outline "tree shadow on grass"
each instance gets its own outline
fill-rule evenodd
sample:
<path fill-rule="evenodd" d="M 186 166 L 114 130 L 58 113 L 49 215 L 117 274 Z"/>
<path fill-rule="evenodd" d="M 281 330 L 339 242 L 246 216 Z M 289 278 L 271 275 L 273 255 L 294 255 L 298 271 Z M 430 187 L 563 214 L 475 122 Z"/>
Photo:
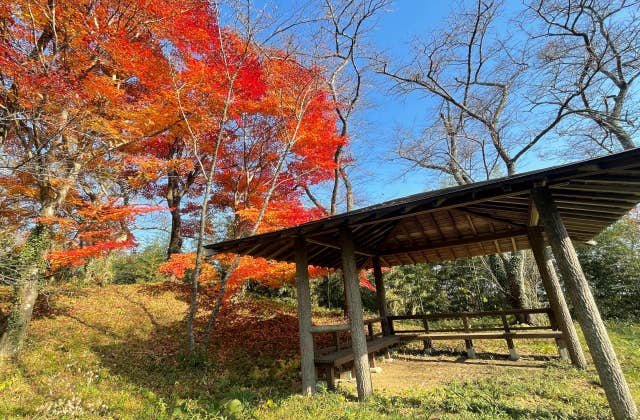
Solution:
<path fill-rule="evenodd" d="M 248 301 L 229 302 L 219 314 L 218 326 L 205 355 L 193 358 L 186 354 L 186 321 L 182 320 L 168 324 L 161 323 L 143 300 L 128 296 L 126 300 L 140 309 L 147 319 L 146 333 L 120 337 L 105 345 L 93 345 L 92 350 L 100 357 L 102 366 L 128 382 L 161 398 L 170 410 L 185 400 L 195 400 L 196 404 L 209 410 L 218 410 L 229 399 L 238 399 L 245 403 L 253 403 L 266 399 L 277 400 L 286 397 L 300 390 L 297 317 L 276 308 L 267 309 Z M 208 316 L 205 310 L 196 320 L 196 330 L 203 331 Z M 140 293 L 161 293 L 157 288 L 140 288 Z M 103 332 L 101 326 L 93 326 Z"/>

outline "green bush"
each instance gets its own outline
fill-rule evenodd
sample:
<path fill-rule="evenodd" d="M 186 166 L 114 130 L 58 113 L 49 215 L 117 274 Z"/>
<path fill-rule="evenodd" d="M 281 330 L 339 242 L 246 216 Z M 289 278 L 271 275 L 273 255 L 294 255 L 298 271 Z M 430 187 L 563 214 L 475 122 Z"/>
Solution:
<path fill-rule="evenodd" d="M 607 229 L 595 238 L 596 245 L 581 245 L 578 249 L 579 257 L 586 276 L 590 284 L 599 308 L 604 317 L 610 319 L 617 319 L 636 320 L 640 319 L 640 263 L 640 228 L 638 220 L 631 217 L 626 217 Z"/>
<path fill-rule="evenodd" d="M 318 306 L 332 309 L 343 308 L 344 292 L 344 287 L 342 279 L 342 275 L 338 272 L 334 272 L 315 280 L 311 282 L 311 293 L 313 302 Z"/>
<path fill-rule="evenodd" d="M 144 248 L 142 251 L 125 252 L 114 254 L 113 257 L 112 269 L 114 274 L 113 282 L 117 284 L 128 284 L 150 282 L 160 281 L 164 279 L 164 275 L 158 274 L 158 266 L 162 263 L 166 261 L 166 251 L 165 247 L 158 243 L 154 243 Z"/>
<path fill-rule="evenodd" d="M 485 270 L 481 269 L 478 257 L 468 259 L 437 264 L 418 264 L 395 267 L 385 275 L 387 302 L 392 313 L 403 314 L 470 311 L 477 310 L 489 310 L 499 308 L 502 304 L 503 299 L 494 282 L 487 277 Z"/>

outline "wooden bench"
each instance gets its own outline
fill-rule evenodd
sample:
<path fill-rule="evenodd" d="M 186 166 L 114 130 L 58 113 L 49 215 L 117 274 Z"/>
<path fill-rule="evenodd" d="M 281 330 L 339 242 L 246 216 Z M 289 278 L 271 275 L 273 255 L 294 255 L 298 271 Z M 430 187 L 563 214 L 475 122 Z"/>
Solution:
<path fill-rule="evenodd" d="M 311 332 L 315 337 L 321 334 L 332 334 L 333 338 L 333 346 L 320 348 L 316 346 L 315 353 L 315 362 L 317 377 L 326 379 L 329 390 L 335 388 L 335 380 L 339 377 L 342 372 L 353 369 L 354 354 L 349 343 L 341 341 L 340 336 L 340 332 L 350 331 L 349 325 L 344 324 L 338 325 L 326 325 L 312 326 Z M 370 366 L 375 368 L 375 352 L 388 351 L 388 349 L 402 341 L 403 337 L 399 336 L 383 336 L 382 332 L 374 333 L 373 324 L 379 322 L 382 324 L 384 320 L 381 317 L 364 321 L 364 323 L 367 327 L 367 351 L 369 358 Z"/>
<path fill-rule="evenodd" d="M 559 349 L 560 357 L 567 358 L 563 332 L 559 331 L 553 312 L 549 307 L 540 309 L 520 309 L 493 311 L 454 313 L 442 313 L 422 315 L 389 316 L 388 321 L 392 334 L 400 336 L 403 343 L 418 340 L 424 341 L 424 351 L 431 352 L 433 348 L 433 341 L 442 340 L 464 340 L 468 358 L 476 358 L 473 340 L 484 339 L 492 339 L 505 340 L 509 349 L 510 357 L 513 361 L 519 358 L 514 342 L 515 339 L 554 339 Z M 532 315 L 530 314 L 544 314 L 548 316 L 549 325 L 535 326 L 511 325 L 508 320 L 508 316 Z M 458 320 L 462 322 L 462 328 L 444 328 L 434 329 L 430 323 L 439 320 Z M 394 322 L 400 320 L 421 321 L 421 328 L 398 329 Z M 500 324 L 473 326 L 470 320 L 479 318 L 486 319 L 499 319 Z"/>
<path fill-rule="evenodd" d="M 548 308 L 540 309 L 520 309 L 496 311 L 389 316 L 387 320 L 391 335 L 383 336 L 382 329 L 385 320 L 381 317 L 364 321 L 367 333 L 367 351 L 371 367 L 375 367 L 375 352 L 387 351 L 392 346 L 418 340 L 423 341 L 425 350 L 430 352 L 433 348 L 433 341 L 444 340 L 464 340 L 468 358 L 476 358 L 472 340 L 486 339 L 493 340 L 505 340 L 512 360 L 519 359 L 514 343 L 515 339 L 555 339 L 562 357 L 567 358 L 563 333 L 559 330 L 552 310 Z M 311 331 L 314 337 L 316 377 L 326 379 L 329 389 L 335 388 L 335 380 L 343 372 L 353 368 L 354 355 L 348 340 L 341 340 L 341 335 L 351 330 L 348 324 L 312 326 Z M 510 325 L 508 317 L 533 314 L 547 314 L 549 321 L 549 325 L 536 326 L 524 325 Z M 439 320 L 459 320 L 462 324 L 462 328 L 435 328 L 429 324 Z M 328 334 L 332 336 L 331 345 L 320 347 L 316 338 Z M 421 327 L 417 329 L 415 323 L 401 330 L 402 325 L 393 321 L 421 321 Z M 499 320 L 499 324 L 487 325 L 486 319 Z M 373 325 L 378 322 L 382 325 L 379 332 L 374 332 Z M 473 324 L 472 319 L 485 319 L 481 325 Z"/>

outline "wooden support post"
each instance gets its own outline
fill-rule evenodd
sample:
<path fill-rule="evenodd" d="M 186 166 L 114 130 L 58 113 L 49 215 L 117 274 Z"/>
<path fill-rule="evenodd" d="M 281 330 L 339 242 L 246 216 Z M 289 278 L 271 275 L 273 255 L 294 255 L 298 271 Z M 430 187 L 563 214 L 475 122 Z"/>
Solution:
<path fill-rule="evenodd" d="M 531 194 L 562 275 L 578 319 L 581 326 L 601 382 L 613 414 L 616 419 L 634 419 L 638 414 L 637 408 L 633 400 L 628 386 L 590 289 L 583 272 L 573 245 L 555 204 L 550 190 L 544 186 L 532 190 Z"/>
<path fill-rule="evenodd" d="M 564 332 L 562 338 L 554 338 L 558 349 L 559 356 L 562 361 L 570 361 L 569 351 L 568 353 Z M 556 331 L 561 330 L 554 312 L 550 309 L 548 313 L 551 328 Z"/>
<path fill-rule="evenodd" d="M 314 393 L 316 380 L 314 361 L 314 340 L 311 331 L 312 323 L 310 290 L 308 270 L 308 261 L 306 244 L 302 237 L 297 237 L 295 241 L 297 304 L 301 358 L 302 392 L 303 395 L 310 395 Z"/>
<path fill-rule="evenodd" d="M 477 357 L 475 350 L 473 346 L 473 343 L 471 339 L 465 339 L 465 346 L 468 358 L 471 359 L 476 359 Z M 470 332 L 470 329 L 469 320 L 467 316 L 463 316 L 462 321 L 463 319 L 463 324 L 465 332 Z"/>
<path fill-rule="evenodd" d="M 377 303 L 379 315 L 382 319 L 382 330 L 384 336 L 387 336 L 391 334 L 389 322 L 387 318 L 388 314 L 386 303 L 386 295 L 382 271 L 379 257 L 375 256 L 372 259 L 373 272 L 375 281 Z"/>
<path fill-rule="evenodd" d="M 467 356 L 470 359 L 476 359 L 477 357 L 474 347 L 473 348 L 473 343 L 471 339 L 464 339 Z"/>
<path fill-rule="evenodd" d="M 332 366 L 329 366 L 327 370 L 327 388 L 330 390 L 335 390 L 336 372 L 336 368 Z"/>
<path fill-rule="evenodd" d="M 564 337 L 558 341 L 559 352 L 561 358 L 566 357 L 563 353 L 568 351 L 572 364 L 579 369 L 585 369 L 587 364 L 574 324 L 562 291 L 551 257 L 549 250 L 545 247 L 544 240 L 541 229 L 533 227 L 528 230 L 528 237 L 531 248 L 538 267 L 539 272 L 555 319 L 551 320 L 553 326 L 554 320 L 562 333 Z"/>
<path fill-rule="evenodd" d="M 425 339 L 427 340 L 423 340 L 423 353 L 424 353 L 428 355 L 432 355 L 433 353 L 433 343 L 431 339 Z M 425 334 L 429 334 L 429 326 L 427 318 L 426 317 L 422 319 L 422 322 Z"/>
<path fill-rule="evenodd" d="M 509 350 L 510 360 L 515 360 L 513 361 L 519 360 L 520 356 L 517 352 L 513 339 L 509 337 L 510 338 L 506 338 L 507 345 Z M 510 334 L 511 332 L 510 326 L 508 322 L 506 314 L 501 315 L 502 324 L 506 334 Z"/>
<path fill-rule="evenodd" d="M 344 317 L 348 317 L 349 311 L 349 299 L 347 293 L 346 278 L 345 280 L 344 273 L 342 273 L 343 293 L 343 315 Z"/>
<path fill-rule="evenodd" d="M 354 365 L 357 387 L 358 398 L 361 402 L 373 393 L 368 355 L 366 337 L 364 329 L 363 311 L 354 249 L 355 248 L 351 231 L 348 227 L 344 226 L 340 230 L 342 254 L 342 267 L 345 283 L 347 293 L 351 338 L 354 357 Z"/>

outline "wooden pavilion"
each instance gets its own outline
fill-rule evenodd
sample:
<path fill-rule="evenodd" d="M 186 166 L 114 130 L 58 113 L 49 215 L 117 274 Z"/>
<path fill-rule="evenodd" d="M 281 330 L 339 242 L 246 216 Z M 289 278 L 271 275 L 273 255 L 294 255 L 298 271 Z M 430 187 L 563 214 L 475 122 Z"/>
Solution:
<path fill-rule="evenodd" d="M 357 269 L 373 267 L 384 336 L 393 335 L 389 325 L 381 267 L 449 260 L 529 249 L 533 251 L 563 343 L 574 366 L 584 368 L 586 364 L 568 308 L 546 244 L 550 245 L 564 282 L 569 300 L 583 331 L 597 371 L 615 417 L 630 418 L 638 413 L 573 246 L 573 242 L 586 242 L 635 207 L 640 201 L 640 148 L 608 156 L 487 181 L 414 195 L 289 228 L 206 246 L 209 254 L 227 252 L 295 263 L 300 334 L 303 394 L 314 393 L 316 380 L 308 271 L 308 265 L 339 269 L 343 272 L 349 311 L 349 330 L 359 398 L 363 399 L 372 392 L 368 352 Z"/>

